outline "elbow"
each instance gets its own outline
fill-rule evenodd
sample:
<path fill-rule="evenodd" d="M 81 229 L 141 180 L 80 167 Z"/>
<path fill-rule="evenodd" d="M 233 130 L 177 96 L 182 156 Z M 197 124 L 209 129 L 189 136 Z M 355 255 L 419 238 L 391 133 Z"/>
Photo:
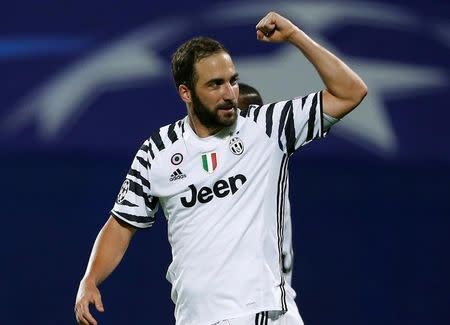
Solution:
<path fill-rule="evenodd" d="M 360 92 L 360 102 L 365 98 L 368 92 L 368 88 L 366 84 L 363 82 L 362 81 Z"/>
<path fill-rule="evenodd" d="M 366 84 L 361 80 L 358 84 L 358 85 L 354 91 L 353 102 L 355 108 L 361 103 L 366 96 L 368 92 L 368 88 Z"/>

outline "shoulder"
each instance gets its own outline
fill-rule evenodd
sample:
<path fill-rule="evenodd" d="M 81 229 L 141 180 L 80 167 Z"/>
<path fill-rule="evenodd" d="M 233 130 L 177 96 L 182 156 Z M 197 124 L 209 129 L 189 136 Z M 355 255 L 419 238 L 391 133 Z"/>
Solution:
<path fill-rule="evenodd" d="M 161 127 L 157 130 L 147 139 L 145 141 L 141 149 L 145 150 L 149 155 L 151 160 L 157 159 L 160 156 L 172 151 L 172 149 L 181 143 L 180 139 L 181 140 L 185 131 L 185 120 L 184 118 L 169 124 Z"/>

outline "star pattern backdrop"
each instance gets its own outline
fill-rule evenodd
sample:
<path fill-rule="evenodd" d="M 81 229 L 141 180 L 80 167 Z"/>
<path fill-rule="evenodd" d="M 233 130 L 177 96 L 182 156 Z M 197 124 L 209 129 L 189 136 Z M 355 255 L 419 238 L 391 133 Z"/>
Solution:
<path fill-rule="evenodd" d="M 199 34 L 217 38 L 230 50 L 242 81 L 258 88 L 265 102 L 295 97 L 323 88 L 321 81 L 308 61 L 289 45 L 259 43 L 255 36 L 254 24 L 270 9 L 283 13 L 321 44 L 330 49 L 362 76 L 370 92 L 359 108 L 334 127 L 327 138 L 296 152 L 289 166 L 295 255 L 293 283 L 298 293 L 297 303 L 306 324 L 448 324 L 450 316 L 447 306 L 450 268 L 447 256 L 450 209 L 450 156 L 447 99 L 450 89 L 450 4 L 445 1 L 322 0 L 318 1 L 216 1 L 193 0 L 189 2 L 105 1 L 90 3 L 71 1 L 31 1 L 5 1 L 0 12 L 0 69 L 3 81 L 0 96 L 0 136 L 4 232 L 2 253 L 4 286 L 1 297 L 5 324 L 66 324 L 74 322 L 73 307 L 78 282 L 82 277 L 95 236 L 107 218 L 137 148 L 155 129 L 183 117 L 186 112 L 171 80 L 170 55 L 182 41 Z M 171 259 L 164 216 L 160 215 L 152 229 L 137 234 L 122 264 L 102 286 L 106 313 L 98 316 L 102 324 L 173 324 L 173 307 L 164 273 Z"/>

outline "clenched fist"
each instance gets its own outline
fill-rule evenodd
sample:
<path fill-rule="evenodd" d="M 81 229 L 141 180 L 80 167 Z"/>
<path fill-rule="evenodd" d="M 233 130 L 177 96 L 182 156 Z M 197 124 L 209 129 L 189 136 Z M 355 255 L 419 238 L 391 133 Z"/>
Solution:
<path fill-rule="evenodd" d="M 275 12 L 269 12 L 266 16 L 262 18 L 256 26 L 257 34 L 257 39 L 262 41 L 271 42 L 280 42 L 289 41 L 291 36 L 300 29 L 289 20 L 279 14 Z"/>

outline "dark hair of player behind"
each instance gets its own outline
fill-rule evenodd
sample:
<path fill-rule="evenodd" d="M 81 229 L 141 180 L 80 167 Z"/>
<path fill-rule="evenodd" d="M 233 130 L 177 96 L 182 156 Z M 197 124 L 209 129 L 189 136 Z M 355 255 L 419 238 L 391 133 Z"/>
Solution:
<path fill-rule="evenodd" d="M 238 107 L 241 109 L 246 109 L 251 105 L 259 105 L 259 106 L 263 105 L 263 101 L 260 94 L 259 93 L 255 88 L 247 84 L 239 82 L 239 94 Z"/>

